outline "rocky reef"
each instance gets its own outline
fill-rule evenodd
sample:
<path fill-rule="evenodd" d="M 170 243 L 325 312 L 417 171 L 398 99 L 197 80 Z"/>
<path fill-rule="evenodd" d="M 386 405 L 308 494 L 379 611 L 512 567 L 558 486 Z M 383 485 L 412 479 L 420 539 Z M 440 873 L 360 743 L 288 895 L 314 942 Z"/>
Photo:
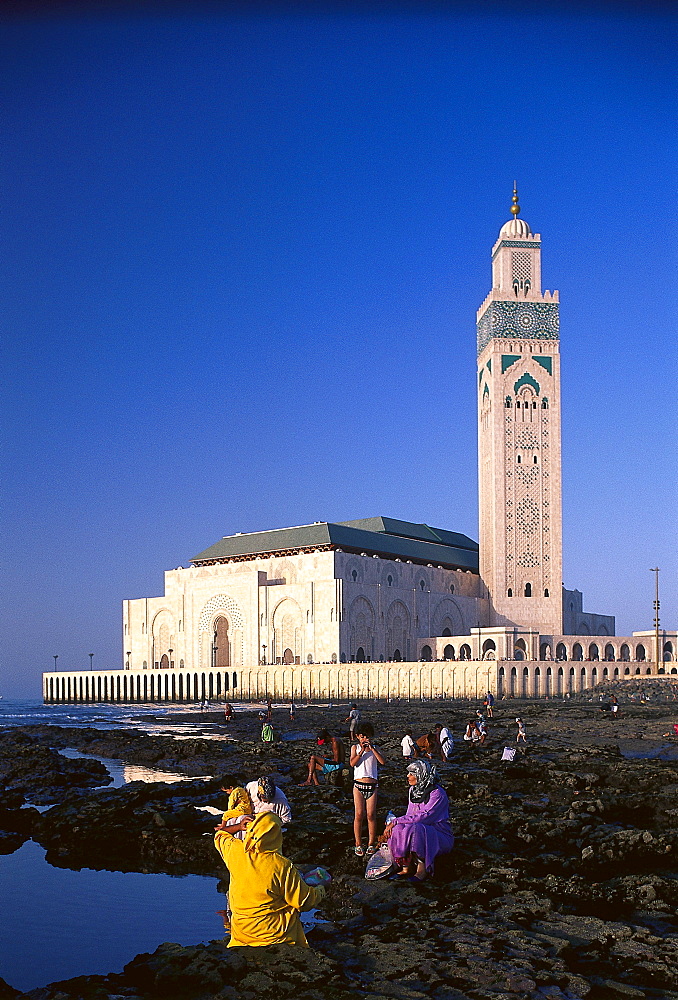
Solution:
<path fill-rule="evenodd" d="M 217 777 L 228 770 L 248 779 L 271 772 L 291 800 L 295 818 L 285 836 L 284 852 L 301 867 L 322 863 L 334 874 L 317 927 L 308 935 L 311 948 L 227 949 L 223 940 L 186 947 L 168 943 L 131 961 L 120 975 L 81 977 L 21 994 L 0 982 L 0 998 L 24 996 L 33 1000 L 112 1000 L 116 998 L 285 998 L 348 1000 L 358 996 L 404 1000 L 497 1000 L 529 998 L 609 1000 L 638 997 L 678 1000 L 678 739 L 665 735 L 678 719 L 678 706 L 663 689 L 650 703 L 623 700 L 621 717 L 613 721 L 595 701 L 498 703 L 486 746 L 474 750 L 460 739 L 475 705 L 443 702 L 362 706 L 388 759 L 380 775 L 379 819 L 407 805 L 400 740 L 408 723 L 418 736 L 438 720 L 450 724 L 457 740 L 454 760 L 438 769 L 449 799 L 457 846 L 449 856 L 439 859 L 434 878 L 420 886 L 365 882 L 362 862 L 352 854 L 352 795 L 341 787 L 298 788 L 313 741 L 300 739 L 261 746 L 255 713 L 238 715 L 225 741 L 43 726 L 0 731 L 1 850 L 11 850 L 29 836 L 45 846 L 52 864 L 144 871 L 190 872 L 228 877 L 211 843 L 214 818 L 197 807 L 224 804 Z M 65 759 L 56 750 L 65 747 L 185 774 L 189 780 L 175 784 L 135 782 L 122 788 L 107 788 L 99 762 Z M 300 711 L 295 724 L 280 710 L 280 735 L 325 725 L 339 729 L 346 710 L 310 708 Z M 516 714 L 525 719 L 528 741 L 512 761 L 502 761 L 503 746 L 515 746 Z M 29 802 L 52 805 L 45 813 L 24 806 Z"/>

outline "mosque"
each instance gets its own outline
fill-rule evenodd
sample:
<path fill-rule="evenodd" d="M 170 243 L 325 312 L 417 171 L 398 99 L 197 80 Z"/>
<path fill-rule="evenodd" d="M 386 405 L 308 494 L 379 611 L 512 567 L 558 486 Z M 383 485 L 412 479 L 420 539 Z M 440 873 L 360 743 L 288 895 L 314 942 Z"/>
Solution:
<path fill-rule="evenodd" d="M 337 523 L 324 522 L 225 536 L 192 558 L 190 567 L 166 571 L 163 596 L 123 601 L 123 664 L 120 670 L 45 673 L 42 692 L 46 701 L 190 701 L 262 697 L 475 697 L 484 690 L 530 696 L 561 696 L 609 679 L 633 675 L 676 674 L 676 632 L 648 631 L 617 638 L 614 616 L 584 612 L 582 592 L 563 588 L 562 559 L 559 292 L 541 289 L 541 239 L 522 218 L 515 187 L 510 220 L 503 225 L 492 251 L 492 289 L 477 312 L 477 360 L 479 496 L 479 543 L 451 530 L 381 516 Z"/>

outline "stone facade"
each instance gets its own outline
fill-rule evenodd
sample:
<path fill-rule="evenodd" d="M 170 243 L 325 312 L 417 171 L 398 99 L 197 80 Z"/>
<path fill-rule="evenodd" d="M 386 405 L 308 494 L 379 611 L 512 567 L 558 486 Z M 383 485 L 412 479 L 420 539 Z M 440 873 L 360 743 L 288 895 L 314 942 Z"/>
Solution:
<path fill-rule="evenodd" d="M 517 217 L 503 227 L 492 253 L 493 287 L 477 316 L 478 388 L 480 573 L 490 593 L 492 624 L 518 624 L 547 632 L 562 633 L 562 549 L 559 334 L 558 292 L 541 292 L 541 238 Z"/>
<path fill-rule="evenodd" d="M 336 550 L 304 551 L 280 557 L 271 554 L 243 562 L 236 558 L 212 565 L 197 565 L 165 572 L 165 595 L 123 602 L 123 632 L 125 667 L 136 669 L 186 668 L 200 671 L 207 668 L 284 662 L 297 664 L 411 659 L 419 637 L 465 632 L 487 616 L 486 602 L 479 596 L 480 582 L 477 573 L 393 559 L 387 560 L 374 553 L 349 553 Z"/>

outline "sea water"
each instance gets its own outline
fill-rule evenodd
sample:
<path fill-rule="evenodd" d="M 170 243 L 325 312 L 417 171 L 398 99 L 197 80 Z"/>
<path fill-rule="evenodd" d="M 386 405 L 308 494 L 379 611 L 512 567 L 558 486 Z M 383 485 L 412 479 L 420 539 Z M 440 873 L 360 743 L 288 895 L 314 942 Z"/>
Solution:
<path fill-rule="evenodd" d="M 139 952 L 152 951 L 164 941 L 193 944 L 223 937 L 223 923 L 216 911 L 224 908 L 224 896 L 217 891 L 217 878 L 63 869 L 46 863 L 44 849 L 30 840 L 11 855 L 0 856 L 0 977 L 23 992 L 59 980 L 87 974 L 117 972 Z M 39 700 L 15 701 L 0 700 L 0 727 L 45 724 L 71 727 L 132 728 L 145 732 L 217 736 L 218 725 L 196 718 L 196 706 L 88 705 L 43 705 Z M 107 766 L 117 788 L 128 780 L 179 780 L 181 776 L 138 767 L 128 768 L 116 761 L 99 758 Z M 185 713 L 186 722 L 163 721 L 170 713 L 174 719 Z M 81 755 L 76 751 L 64 751 L 69 756 Z"/>
<path fill-rule="evenodd" d="M 116 973 L 139 952 L 152 951 L 165 940 L 187 945 L 224 937 L 223 921 L 216 911 L 224 908 L 224 896 L 217 891 L 218 879 L 199 876 L 185 876 L 60 869 L 46 863 L 44 849 L 30 840 L 14 853 L 0 858 L 0 975 L 10 985 L 24 992 L 52 982 L 81 975 Z"/>

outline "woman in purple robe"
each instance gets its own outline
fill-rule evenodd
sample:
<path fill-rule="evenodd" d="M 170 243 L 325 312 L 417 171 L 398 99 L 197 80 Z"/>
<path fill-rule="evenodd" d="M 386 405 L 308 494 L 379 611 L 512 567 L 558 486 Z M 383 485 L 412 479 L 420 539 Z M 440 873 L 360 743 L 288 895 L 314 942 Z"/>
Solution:
<path fill-rule="evenodd" d="M 435 765 L 423 758 L 412 761 L 407 768 L 407 778 L 409 786 L 409 802 L 406 814 L 397 818 L 387 825 L 384 832 L 389 839 L 389 846 L 398 870 L 392 878 L 399 879 L 414 878 L 421 882 L 432 872 L 436 855 L 451 851 L 454 843 L 454 837 L 449 817 L 449 803 L 447 794 L 437 781 Z"/>

